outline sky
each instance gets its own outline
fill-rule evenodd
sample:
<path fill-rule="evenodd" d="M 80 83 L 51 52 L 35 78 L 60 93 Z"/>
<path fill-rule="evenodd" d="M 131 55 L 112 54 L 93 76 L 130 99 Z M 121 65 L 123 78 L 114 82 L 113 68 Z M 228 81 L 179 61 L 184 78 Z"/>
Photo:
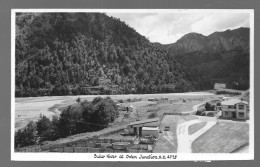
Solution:
<path fill-rule="evenodd" d="M 228 29 L 235 29 L 241 27 L 249 27 L 249 13 L 241 12 L 232 13 L 228 12 L 224 13 L 223 12 L 201 13 L 196 12 L 194 13 L 180 13 L 176 12 L 172 13 L 155 12 L 143 13 L 105 13 L 109 16 L 112 16 L 118 18 L 122 21 L 126 22 L 130 27 L 134 28 L 137 32 L 146 37 L 152 42 L 159 42 L 165 44 L 174 43 L 184 35 L 191 32 L 194 32 L 202 34 L 206 36 L 214 32 L 219 31 L 224 31 Z"/>

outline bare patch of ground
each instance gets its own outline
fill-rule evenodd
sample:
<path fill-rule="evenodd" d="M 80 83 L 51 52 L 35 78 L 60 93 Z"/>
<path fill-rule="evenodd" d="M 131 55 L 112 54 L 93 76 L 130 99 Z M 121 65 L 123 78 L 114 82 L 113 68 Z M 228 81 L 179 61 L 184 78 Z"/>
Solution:
<path fill-rule="evenodd" d="M 71 98 L 65 97 L 66 98 L 58 97 L 36 97 L 32 98 L 18 98 L 16 99 L 15 108 L 15 130 L 25 127 L 29 121 L 35 121 L 39 118 L 40 114 L 44 115 L 47 117 L 52 118 L 52 116 L 57 115 L 60 113 L 59 108 L 62 107 L 75 103 L 75 101 L 72 101 Z"/>

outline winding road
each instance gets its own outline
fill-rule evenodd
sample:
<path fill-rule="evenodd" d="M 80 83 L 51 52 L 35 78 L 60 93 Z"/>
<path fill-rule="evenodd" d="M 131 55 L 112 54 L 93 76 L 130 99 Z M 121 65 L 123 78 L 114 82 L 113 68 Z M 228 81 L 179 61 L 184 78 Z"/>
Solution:
<path fill-rule="evenodd" d="M 193 134 L 191 135 L 188 134 L 188 130 L 189 126 L 193 125 L 194 124 L 203 122 L 197 119 L 195 120 L 193 120 L 185 122 L 177 126 L 177 138 L 178 144 L 177 153 L 192 153 L 192 149 L 191 148 L 192 142 L 196 139 L 201 135 L 211 128 L 211 127 L 215 125 L 217 123 L 214 121 L 208 121 L 206 125 L 202 128 Z"/>
<path fill-rule="evenodd" d="M 201 120 L 197 119 L 198 120 L 193 120 L 185 122 L 177 126 L 177 138 L 178 144 L 177 153 L 191 153 L 192 151 L 191 146 L 193 141 L 208 130 L 217 123 L 215 122 L 217 121 L 207 121 L 207 124 L 202 128 L 193 134 L 191 135 L 188 134 L 188 129 L 191 125 L 202 122 Z M 198 109 L 198 107 L 206 103 L 207 102 L 203 102 L 199 104 L 193 106 L 192 111 L 184 112 L 187 113 L 191 113 L 189 114 L 195 113 Z"/>

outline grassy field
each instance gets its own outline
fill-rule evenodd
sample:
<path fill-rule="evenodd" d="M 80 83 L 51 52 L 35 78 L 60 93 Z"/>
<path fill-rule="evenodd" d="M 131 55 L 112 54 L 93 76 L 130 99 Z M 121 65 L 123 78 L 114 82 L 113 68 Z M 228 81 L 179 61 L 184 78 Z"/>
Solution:
<path fill-rule="evenodd" d="M 203 134 L 192 143 L 192 149 L 193 153 L 228 153 L 241 146 L 247 143 L 249 143 L 249 125 L 246 123 L 232 122 L 228 122 L 222 121 Z"/>
<path fill-rule="evenodd" d="M 201 122 L 199 123 L 194 124 L 190 126 L 189 125 L 188 131 L 189 135 L 192 135 L 193 134 L 202 128 L 206 125 L 206 122 Z"/>
<path fill-rule="evenodd" d="M 163 119 L 163 114 L 166 113 L 173 113 L 191 111 L 193 106 L 207 100 L 214 98 L 215 97 L 199 97 L 196 96 L 192 97 L 187 97 L 185 98 L 185 102 L 183 102 L 183 98 L 177 98 L 174 100 L 161 100 L 154 102 L 144 100 L 136 102 L 126 102 L 120 105 L 125 106 L 130 106 L 136 107 L 136 111 L 135 112 L 131 112 L 128 116 L 124 116 L 125 112 L 126 111 L 119 111 L 119 116 L 111 125 L 111 127 L 113 127 L 125 125 L 131 122 L 146 119 L 148 119 L 149 114 L 153 113 L 151 112 L 156 112 L 161 121 L 162 117 Z M 181 118 L 185 120 L 185 117 Z"/>

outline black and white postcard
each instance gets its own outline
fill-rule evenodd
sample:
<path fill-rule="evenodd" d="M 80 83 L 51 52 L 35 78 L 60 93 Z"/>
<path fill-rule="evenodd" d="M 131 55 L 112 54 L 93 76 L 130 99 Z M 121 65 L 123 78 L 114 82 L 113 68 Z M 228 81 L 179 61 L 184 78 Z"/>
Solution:
<path fill-rule="evenodd" d="M 12 9 L 12 53 L 11 58 L 12 82 L 11 117 L 12 121 L 11 138 L 11 160 L 40 161 L 166 161 L 201 161 L 224 160 L 254 160 L 254 10 L 248 9 L 164 9 L 25 9 Z"/>

